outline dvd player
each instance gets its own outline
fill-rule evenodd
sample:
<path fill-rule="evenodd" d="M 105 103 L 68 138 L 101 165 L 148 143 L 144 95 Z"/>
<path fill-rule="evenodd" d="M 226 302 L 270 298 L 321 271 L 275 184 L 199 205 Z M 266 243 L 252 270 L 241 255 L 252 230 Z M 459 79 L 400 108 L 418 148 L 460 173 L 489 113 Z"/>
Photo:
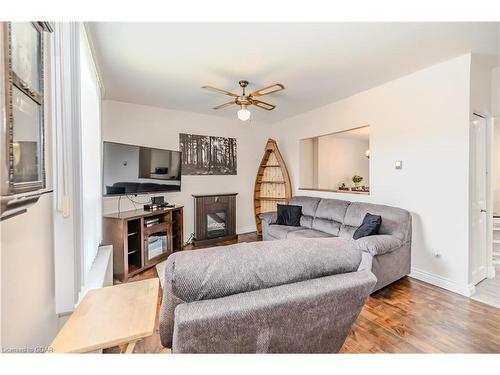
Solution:
<path fill-rule="evenodd" d="M 164 202 L 166 203 L 160 204 L 146 204 L 143 206 L 144 210 L 149 210 L 149 211 L 158 209 L 167 208 L 171 208 L 175 207 L 175 204 L 171 204 Z"/>

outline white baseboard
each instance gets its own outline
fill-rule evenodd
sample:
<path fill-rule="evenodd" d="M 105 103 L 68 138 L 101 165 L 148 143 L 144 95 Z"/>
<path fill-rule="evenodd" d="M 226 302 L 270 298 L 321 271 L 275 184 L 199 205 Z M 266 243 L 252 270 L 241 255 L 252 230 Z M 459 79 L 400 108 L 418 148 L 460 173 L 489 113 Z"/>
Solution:
<path fill-rule="evenodd" d="M 494 265 L 495 263 L 488 265 L 488 278 L 492 279 L 496 277 L 496 273 Z"/>
<path fill-rule="evenodd" d="M 254 225 L 248 225 L 246 226 L 238 227 L 236 231 L 237 234 L 243 234 L 253 232 L 257 231 L 256 230 L 256 226 Z"/>
<path fill-rule="evenodd" d="M 470 285 L 461 285 L 453 281 L 448 279 L 441 276 L 435 275 L 412 267 L 411 272 L 409 276 L 414 278 L 428 283 L 468 297 L 470 297 L 473 292 L 469 286 Z"/>
<path fill-rule="evenodd" d="M 468 286 L 468 293 L 469 293 L 468 295 L 469 297 L 473 295 L 475 292 L 476 291 L 475 284 L 471 283 Z"/>

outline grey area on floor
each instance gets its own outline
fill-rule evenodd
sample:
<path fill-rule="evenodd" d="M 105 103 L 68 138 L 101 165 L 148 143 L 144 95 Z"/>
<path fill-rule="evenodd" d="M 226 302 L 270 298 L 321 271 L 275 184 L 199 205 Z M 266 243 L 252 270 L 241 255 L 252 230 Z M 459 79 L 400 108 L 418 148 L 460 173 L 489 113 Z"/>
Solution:
<path fill-rule="evenodd" d="M 475 293 L 470 297 L 473 299 L 484 303 L 490 305 L 500 308 L 500 265 L 495 265 L 495 272 L 496 276 L 492 279 L 486 279 L 477 284 L 475 289 Z"/>

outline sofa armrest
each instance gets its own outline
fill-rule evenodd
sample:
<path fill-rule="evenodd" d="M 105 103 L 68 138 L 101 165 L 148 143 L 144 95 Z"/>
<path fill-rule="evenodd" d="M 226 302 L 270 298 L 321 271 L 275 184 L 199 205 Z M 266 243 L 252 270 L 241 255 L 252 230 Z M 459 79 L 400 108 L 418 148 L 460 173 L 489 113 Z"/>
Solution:
<path fill-rule="evenodd" d="M 277 212 L 267 212 L 259 214 L 259 218 L 263 221 L 267 223 L 268 225 L 275 224 L 277 221 Z"/>
<path fill-rule="evenodd" d="M 338 352 L 376 282 L 376 277 L 369 271 L 362 271 L 324 277 L 214 299 L 182 304 L 176 307 L 172 353 L 263 353 Z"/>
<path fill-rule="evenodd" d="M 357 248 L 363 251 L 371 254 L 372 256 L 385 254 L 393 251 L 399 248 L 403 245 L 403 242 L 396 237 L 391 235 L 374 235 L 370 236 L 363 237 L 357 240 L 353 240 L 353 242 Z"/>

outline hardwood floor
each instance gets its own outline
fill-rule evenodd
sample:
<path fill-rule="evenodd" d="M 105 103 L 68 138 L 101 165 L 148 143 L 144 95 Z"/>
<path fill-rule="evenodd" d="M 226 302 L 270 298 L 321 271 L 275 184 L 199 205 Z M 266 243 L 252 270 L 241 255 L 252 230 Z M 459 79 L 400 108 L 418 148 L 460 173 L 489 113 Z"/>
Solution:
<path fill-rule="evenodd" d="M 473 300 L 412 278 L 406 277 L 375 293 L 370 297 L 342 348 L 341 353 L 500 353 L 500 309 Z M 138 342 L 134 349 L 134 353 L 170 353 L 169 349 L 163 348 L 160 343 L 157 318 L 155 334 L 151 337 Z M 154 267 L 134 277 L 134 281 L 158 276 Z M 258 240 L 255 232 L 239 236 L 238 242 L 249 242 Z M 214 246 L 230 244 L 237 241 L 227 241 Z M 112 349 L 105 352 L 115 352 L 118 350 Z M 195 249 L 192 245 L 185 249 Z M 160 295 L 158 309 L 162 300 Z"/>

